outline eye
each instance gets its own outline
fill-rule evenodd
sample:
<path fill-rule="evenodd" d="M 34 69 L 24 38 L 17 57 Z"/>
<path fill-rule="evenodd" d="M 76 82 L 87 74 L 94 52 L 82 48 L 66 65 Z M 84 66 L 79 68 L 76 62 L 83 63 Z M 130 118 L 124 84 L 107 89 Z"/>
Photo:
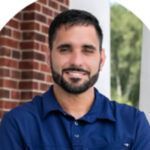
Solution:
<path fill-rule="evenodd" d="M 60 45 L 58 48 L 59 52 L 64 53 L 71 51 L 71 46 L 69 45 L 63 44 L 65 45 Z"/>
<path fill-rule="evenodd" d="M 83 51 L 88 54 L 91 54 L 95 52 L 96 48 L 94 46 L 90 45 L 87 45 L 83 47 Z"/>
<path fill-rule="evenodd" d="M 63 47 L 58 50 L 61 52 L 66 52 L 70 50 L 66 47 Z"/>
<path fill-rule="evenodd" d="M 89 53 L 94 53 L 94 50 L 90 48 L 86 48 L 85 47 L 84 52 Z"/>

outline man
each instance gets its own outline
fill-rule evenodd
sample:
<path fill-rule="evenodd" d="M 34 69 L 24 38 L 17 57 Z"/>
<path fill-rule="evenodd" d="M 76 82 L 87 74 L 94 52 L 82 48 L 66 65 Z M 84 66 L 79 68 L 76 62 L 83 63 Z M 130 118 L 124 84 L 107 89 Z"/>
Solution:
<path fill-rule="evenodd" d="M 104 49 L 102 47 L 102 40 L 103 36 L 102 31 L 96 18 L 91 14 L 87 12 L 79 10 L 68 10 L 58 15 L 51 24 L 49 32 L 50 62 L 54 83 L 46 93 L 36 97 L 30 102 L 13 110 L 5 115 L 2 121 L 0 129 L 0 150 L 128 150 L 126 149 L 135 150 L 150 150 L 150 128 L 143 112 L 138 111 L 137 109 L 110 101 L 93 87 L 95 82 L 96 82 L 100 71 L 104 63 L 105 59 Z"/>

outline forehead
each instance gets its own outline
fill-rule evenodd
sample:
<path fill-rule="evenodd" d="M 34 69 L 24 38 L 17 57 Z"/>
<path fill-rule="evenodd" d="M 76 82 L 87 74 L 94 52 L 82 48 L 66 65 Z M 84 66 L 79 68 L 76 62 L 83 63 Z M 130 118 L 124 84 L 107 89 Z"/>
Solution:
<path fill-rule="evenodd" d="M 93 41 L 94 40 L 99 42 L 99 38 L 95 28 L 93 25 L 63 25 L 57 30 L 56 35 L 54 41 L 57 40 L 61 40 L 59 39 L 63 40 L 67 39 L 67 40 L 71 39 L 69 40 L 74 39 L 78 39 L 78 43 L 80 39 L 81 40 L 87 40 L 91 41 L 89 40 Z"/>
<path fill-rule="evenodd" d="M 81 24 L 77 23 L 79 24 L 64 24 L 59 27 L 56 32 L 56 34 L 61 30 L 67 31 L 71 30 L 75 28 L 81 28 L 83 30 L 87 28 L 92 28 L 92 29 L 98 36 L 96 29 L 94 25 L 90 24 L 85 24 L 79 23 Z"/>

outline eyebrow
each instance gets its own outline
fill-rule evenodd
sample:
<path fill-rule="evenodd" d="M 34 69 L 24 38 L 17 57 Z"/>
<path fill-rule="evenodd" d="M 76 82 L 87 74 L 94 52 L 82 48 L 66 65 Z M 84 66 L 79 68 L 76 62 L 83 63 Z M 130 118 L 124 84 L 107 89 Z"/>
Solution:
<path fill-rule="evenodd" d="M 68 43 L 64 44 L 60 44 L 57 48 L 57 49 L 66 48 L 71 48 L 72 47 L 71 44 L 66 44 Z M 90 44 L 85 44 L 81 47 L 83 48 L 87 48 L 92 50 L 96 50 L 96 47 Z"/>
<path fill-rule="evenodd" d="M 91 49 L 93 50 L 96 50 L 96 47 L 92 45 L 90 45 L 86 44 L 81 47 Z"/>

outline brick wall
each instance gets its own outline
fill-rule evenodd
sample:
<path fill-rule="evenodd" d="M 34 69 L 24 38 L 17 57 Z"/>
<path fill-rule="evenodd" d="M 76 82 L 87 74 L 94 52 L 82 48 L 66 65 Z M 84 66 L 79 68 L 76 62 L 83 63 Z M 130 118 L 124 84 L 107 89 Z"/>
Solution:
<path fill-rule="evenodd" d="M 69 4 L 69 0 L 40 0 L 35 3 L 29 6 L 24 9 L 8 22 L 5 27 L 1 30 L 0 35 L 0 119 L 4 113 L 17 106 L 32 99 L 32 97 L 43 92 L 48 89 L 49 85 L 52 84 L 52 81 L 48 63 L 49 62 L 48 53 L 49 52 L 48 45 L 48 36 L 47 34 L 49 25 L 51 21 L 58 13 L 67 9 Z"/>

